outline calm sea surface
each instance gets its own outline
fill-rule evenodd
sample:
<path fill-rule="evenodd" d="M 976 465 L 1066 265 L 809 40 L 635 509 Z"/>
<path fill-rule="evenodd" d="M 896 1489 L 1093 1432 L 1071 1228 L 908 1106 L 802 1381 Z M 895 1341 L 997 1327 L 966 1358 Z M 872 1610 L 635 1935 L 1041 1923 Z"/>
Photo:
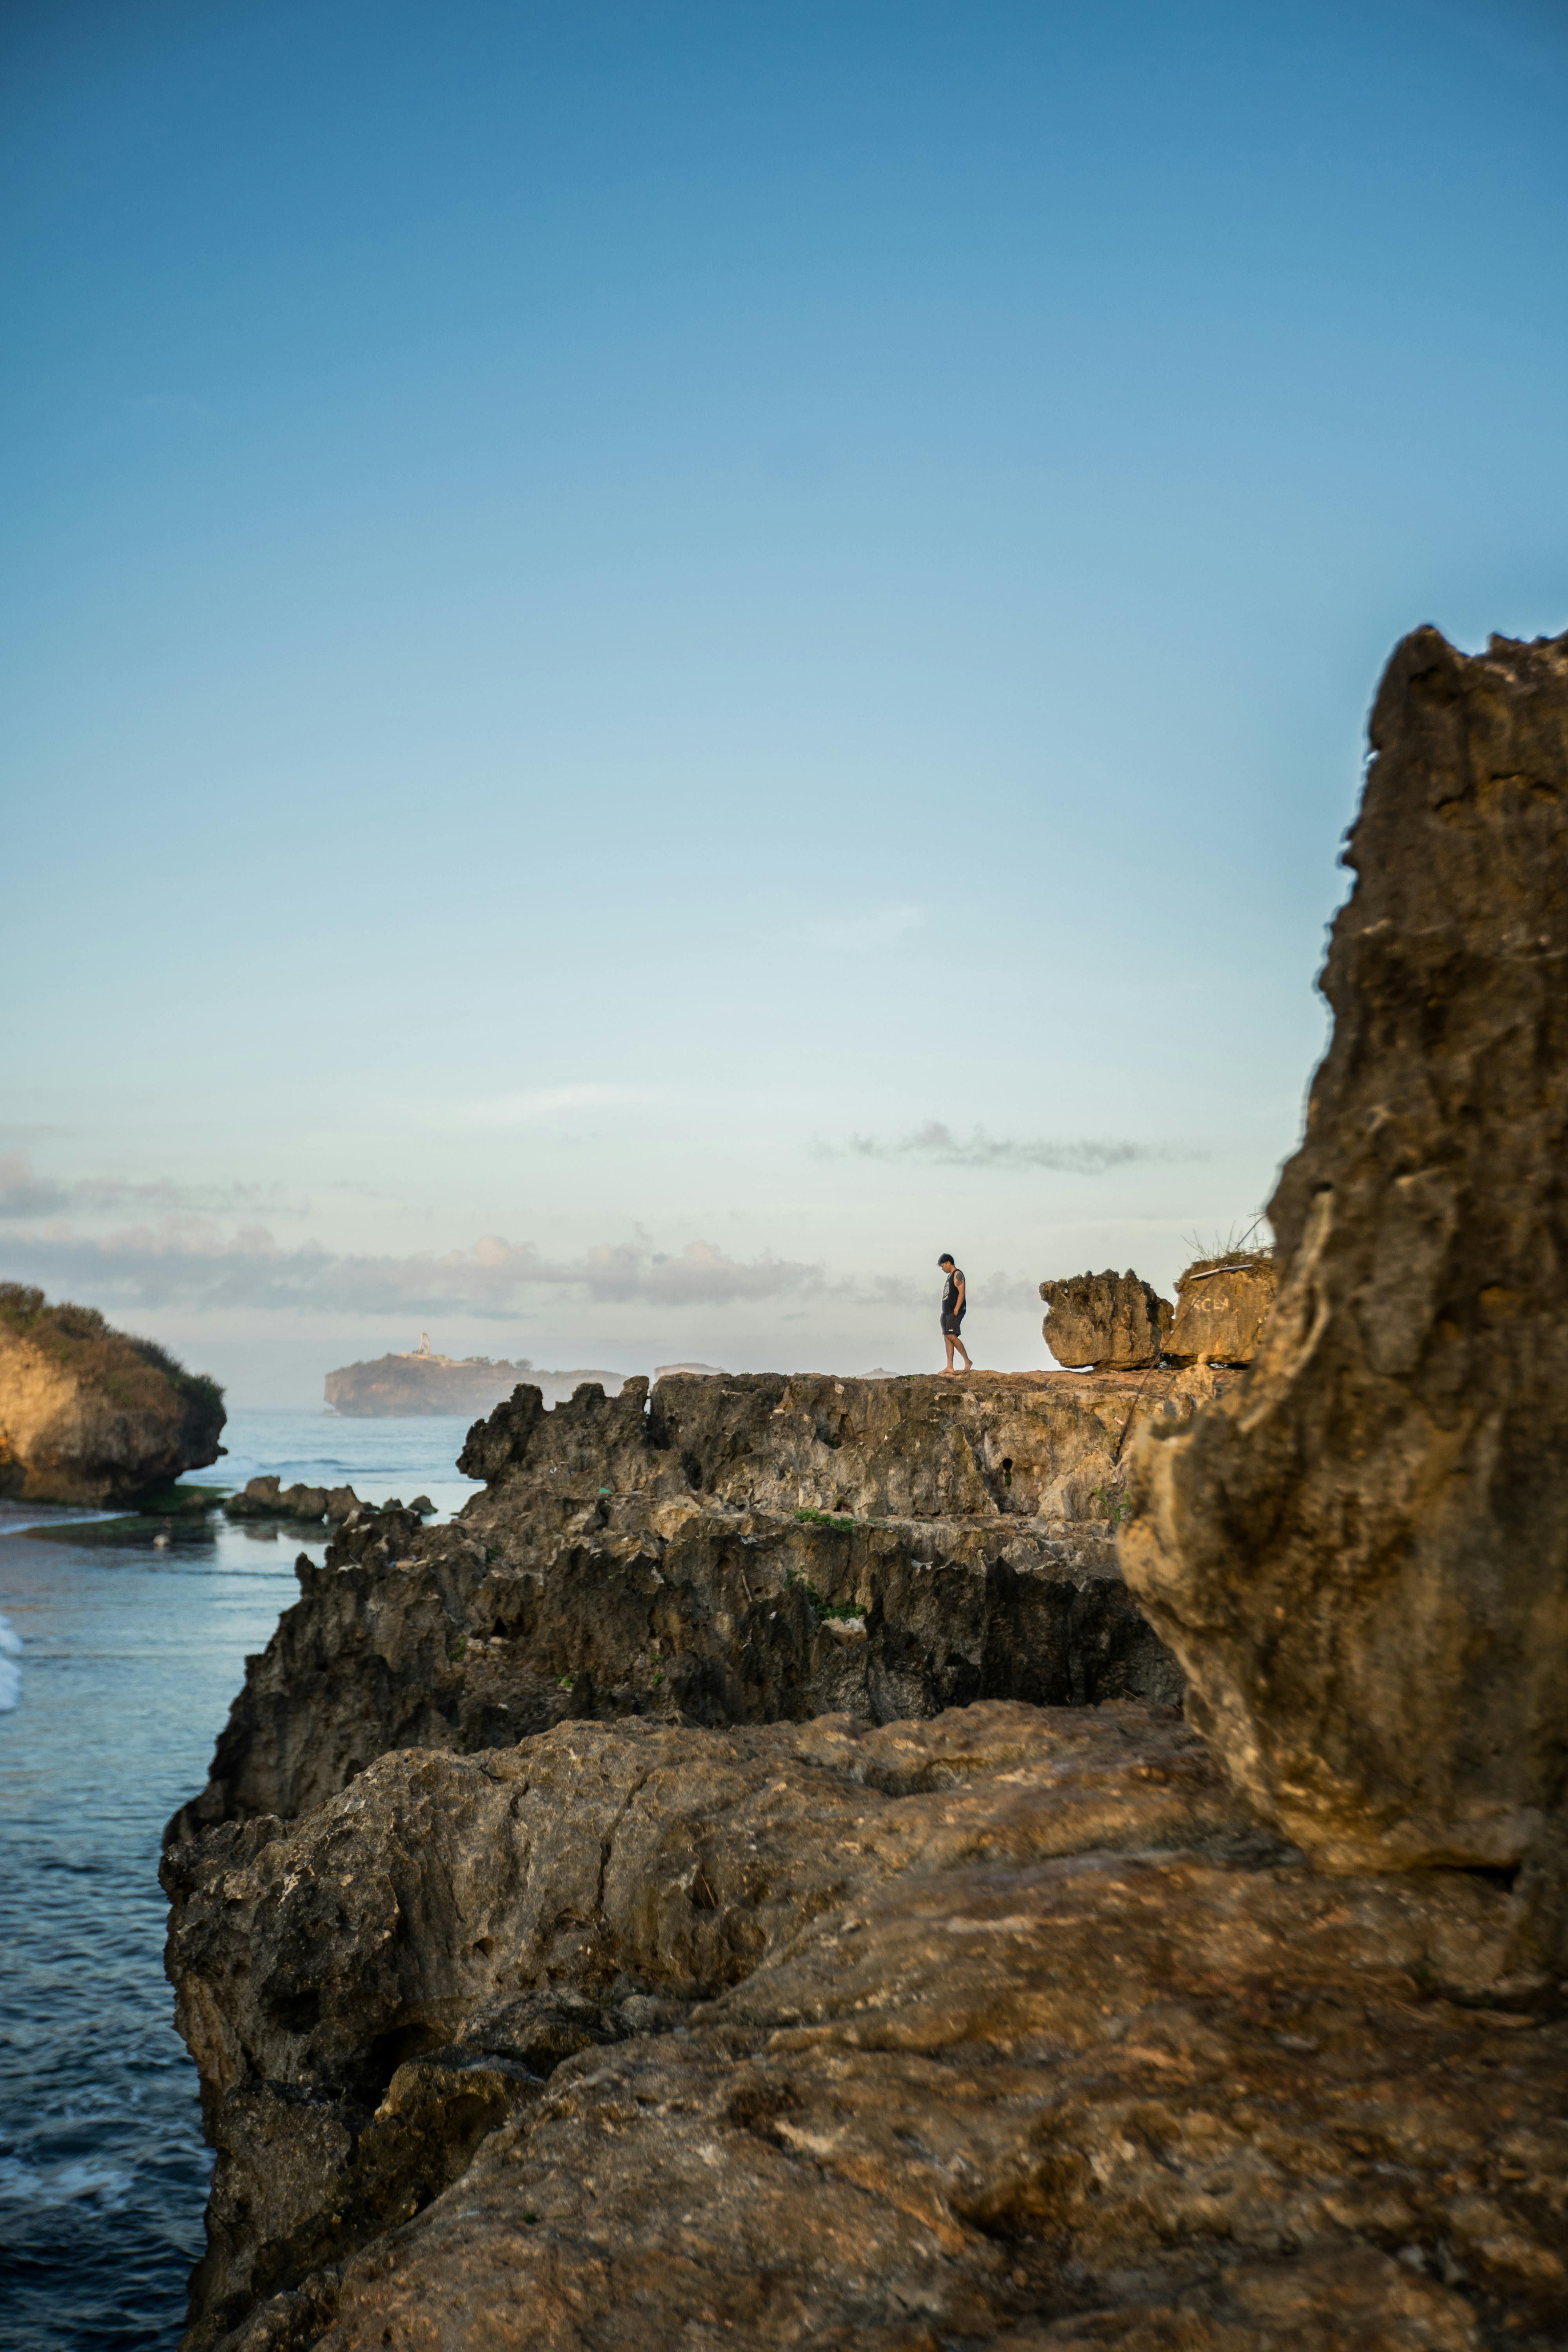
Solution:
<path fill-rule="evenodd" d="M 173 1546 L 89 1540 L 86 1515 L 0 1503 L 0 2347 L 6 2352 L 79 2352 L 79 2347 L 173 2347 L 182 2328 L 187 2269 L 200 2252 L 209 2159 L 201 2139 L 195 2072 L 172 2028 L 172 1997 L 161 1967 L 166 1910 L 155 1875 L 162 1827 L 175 1807 L 200 1786 L 248 1653 L 261 1648 L 297 1590 L 291 1565 L 301 1548 L 320 1557 L 325 1543 L 218 1523 L 176 1533 Z M 468 1420 L 339 1421 L 320 1412 L 237 1412 L 224 1433 L 230 1457 L 205 1476 L 237 1484 L 262 1470 L 324 1485 L 350 1482 L 367 1501 L 428 1495 L 446 1514 L 475 1489 L 452 1468 Z"/>

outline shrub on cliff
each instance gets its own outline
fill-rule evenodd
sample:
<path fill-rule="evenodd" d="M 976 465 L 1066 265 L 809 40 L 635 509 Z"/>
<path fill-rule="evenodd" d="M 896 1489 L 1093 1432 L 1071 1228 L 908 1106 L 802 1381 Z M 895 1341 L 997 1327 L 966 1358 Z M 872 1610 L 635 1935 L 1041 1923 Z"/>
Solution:
<path fill-rule="evenodd" d="M 157 1412 L 171 1389 L 180 1400 L 190 1444 L 215 1446 L 224 1422 L 224 1391 L 205 1371 L 190 1371 L 156 1339 L 138 1339 L 130 1331 L 118 1331 L 96 1307 L 83 1307 L 70 1298 L 57 1298 L 53 1306 L 31 1282 L 0 1282 L 0 1336 L 13 1334 L 51 1360 L 84 1388 L 97 1391 L 125 1412 Z"/>
<path fill-rule="evenodd" d="M 50 1306 L 41 1287 L 0 1281 L 0 1326 L 26 1338 L 84 1376 L 99 1375 L 113 1388 L 118 1374 L 120 1387 L 135 1369 L 127 1360 L 128 1353 L 165 1378 L 180 1396 L 222 1418 L 225 1391 L 210 1375 L 192 1373 L 159 1341 L 116 1330 L 97 1308 L 62 1300 Z"/>

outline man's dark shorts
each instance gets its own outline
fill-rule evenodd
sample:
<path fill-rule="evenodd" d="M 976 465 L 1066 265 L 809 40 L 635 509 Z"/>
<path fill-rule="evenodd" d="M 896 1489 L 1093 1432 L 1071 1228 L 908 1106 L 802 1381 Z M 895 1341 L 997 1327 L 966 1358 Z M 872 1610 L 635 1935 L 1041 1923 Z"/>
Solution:
<path fill-rule="evenodd" d="M 942 1315 L 940 1319 L 942 1336 L 946 1337 L 957 1338 L 961 1336 L 961 1327 L 963 1317 L 962 1309 L 957 1315 Z"/>

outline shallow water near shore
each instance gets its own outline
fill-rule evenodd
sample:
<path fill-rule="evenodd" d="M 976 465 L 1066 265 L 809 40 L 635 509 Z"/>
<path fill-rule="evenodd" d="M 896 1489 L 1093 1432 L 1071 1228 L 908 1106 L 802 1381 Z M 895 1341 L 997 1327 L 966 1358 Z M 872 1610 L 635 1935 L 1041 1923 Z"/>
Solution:
<path fill-rule="evenodd" d="M 0 2347 L 6 2352 L 74 2352 L 74 2347 L 173 2347 L 182 2329 L 188 2268 L 199 2255 L 210 2158 L 201 2138 L 195 2074 L 172 2026 L 172 1995 L 162 1972 L 165 1907 L 156 1876 L 160 1835 L 169 1814 L 201 1784 L 248 1654 L 262 1647 L 296 1591 L 292 1562 L 302 1549 L 320 1559 L 326 1535 L 210 1521 L 176 1526 L 167 1549 L 153 1547 L 153 1524 L 128 1539 L 90 1538 L 90 1514 L 0 1504 Z M 444 1514 L 476 1489 L 452 1468 L 467 1419 L 337 1421 L 317 1411 L 235 1413 L 225 1433 L 228 1460 L 192 1477 L 238 1485 L 262 1470 L 316 1484 L 351 1483 L 366 1501 L 427 1494 Z"/>

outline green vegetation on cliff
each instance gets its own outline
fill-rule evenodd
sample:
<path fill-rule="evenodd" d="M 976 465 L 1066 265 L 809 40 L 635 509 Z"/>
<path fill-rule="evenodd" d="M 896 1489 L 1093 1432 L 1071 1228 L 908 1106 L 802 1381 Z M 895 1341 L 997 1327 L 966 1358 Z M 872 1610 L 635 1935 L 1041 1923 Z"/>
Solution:
<path fill-rule="evenodd" d="M 208 1376 L 189 1373 L 160 1343 L 117 1331 L 97 1309 L 64 1300 L 51 1305 L 37 1286 L 0 1283 L 0 1493 L 29 1501 L 93 1505 L 134 1501 L 219 1458 L 226 1415 L 222 1388 Z"/>
<path fill-rule="evenodd" d="M 221 1415 L 226 1391 L 208 1375 L 192 1373 L 158 1341 L 114 1329 L 98 1309 L 62 1300 L 49 1305 L 41 1287 L 0 1281 L 0 1326 L 45 1350 L 78 1376 L 97 1379 L 121 1403 L 137 1402 L 131 1390 L 141 1366 L 148 1366 L 169 1381 L 178 1394 Z"/>

